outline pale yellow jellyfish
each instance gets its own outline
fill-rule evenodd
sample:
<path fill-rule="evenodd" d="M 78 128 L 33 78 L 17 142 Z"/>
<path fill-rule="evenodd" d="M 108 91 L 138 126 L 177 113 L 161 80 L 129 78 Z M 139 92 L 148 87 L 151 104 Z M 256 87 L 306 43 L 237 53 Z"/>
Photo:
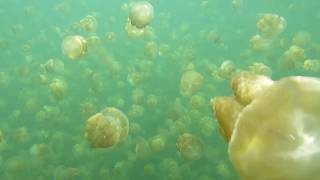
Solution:
<path fill-rule="evenodd" d="M 136 2 L 131 5 L 129 11 L 129 19 L 131 24 L 136 27 L 140 29 L 144 28 L 145 27 L 150 24 L 150 23 L 153 18 L 153 9 L 152 5 L 149 2 L 143 1 L 139 2 Z"/>
<path fill-rule="evenodd" d="M 235 121 L 243 107 L 242 105 L 233 98 L 231 97 L 218 97 L 212 100 L 213 106 L 213 110 L 217 119 L 219 127 L 220 132 L 225 138 L 228 142 L 230 141 L 231 137 L 234 127 Z"/>
<path fill-rule="evenodd" d="M 97 29 L 97 25 L 98 25 L 97 21 L 95 17 L 91 15 L 89 15 L 80 20 L 80 25 L 82 29 L 88 32 L 92 32 L 96 30 Z"/>
<path fill-rule="evenodd" d="M 250 47 L 251 47 L 253 51 L 260 52 L 265 51 L 271 49 L 272 45 L 272 41 L 268 39 L 267 39 L 262 36 L 258 34 L 253 36 L 252 36 L 249 41 L 250 45 Z"/>
<path fill-rule="evenodd" d="M 245 88 L 239 92 L 251 91 L 255 92 L 248 104 L 239 112 L 237 117 L 231 117 L 229 113 L 219 114 L 226 117 L 217 116 L 219 125 L 222 122 L 227 124 L 234 122 L 233 128 L 229 145 L 229 155 L 233 164 L 243 179 L 250 180 L 274 179 L 289 180 L 312 179 L 319 179 L 320 175 L 319 171 L 320 167 L 320 135 L 319 131 L 320 127 L 320 79 L 309 77 L 287 77 L 269 84 L 263 88 L 258 88 L 262 86 L 253 84 L 265 84 L 267 77 L 263 78 L 251 77 L 248 82 L 253 85 L 245 86 L 239 86 L 239 88 Z M 214 109 L 221 108 L 219 104 L 216 104 Z M 231 109 L 225 111 L 235 112 Z M 220 127 L 225 128 L 221 125 Z"/>
<path fill-rule="evenodd" d="M 263 90 L 269 87 L 274 82 L 268 77 L 259 75 L 255 75 L 250 73 L 245 72 L 241 72 L 233 78 L 232 83 L 232 89 L 235 96 L 235 99 L 241 104 L 245 106 L 246 105 L 250 103 L 258 96 L 259 96 L 262 91 Z"/>
<path fill-rule="evenodd" d="M 166 146 L 167 142 L 166 143 L 166 138 L 162 135 L 158 135 L 154 137 L 153 137 L 149 142 L 151 149 L 154 152 L 160 152 L 164 150 Z"/>
<path fill-rule="evenodd" d="M 304 61 L 303 65 L 303 69 L 307 71 L 316 72 L 320 72 L 320 60 L 316 59 L 308 59 Z"/>
<path fill-rule="evenodd" d="M 203 84 L 204 78 L 200 73 L 193 70 L 186 70 L 188 71 L 184 72 L 181 78 L 180 85 L 180 94 L 184 96 L 189 96 L 193 94 L 199 90 L 202 86 Z"/>
<path fill-rule="evenodd" d="M 268 66 L 263 63 L 259 62 L 256 62 L 252 63 L 252 64 L 248 66 L 249 71 L 254 74 L 268 76 L 269 78 L 272 74 L 272 69 Z"/>
<path fill-rule="evenodd" d="M 156 42 L 150 41 L 152 42 L 148 42 L 145 44 L 144 51 L 144 55 L 147 57 L 152 59 L 157 57 L 159 53 L 158 46 Z"/>
<path fill-rule="evenodd" d="M 118 109 L 112 107 L 108 107 L 100 112 L 90 117 L 87 121 L 85 129 L 85 135 L 86 139 L 90 142 L 92 148 L 108 148 L 116 145 L 126 140 L 128 136 L 129 126 L 129 122 L 127 118 L 124 113 L 123 113 Z"/>
<path fill-rule="evenodd" d="M 266 13 L 267 14 L 262 14 L 256 25 L 258 29 L 262 36 L 269 38 L 275 37 L 276 36 L 283 32 L 286 27 L 286 20 L 282 17 L 276 14 Z"/>
<path fill-rule="evenodd" d="M 84 37 L 80 36 L 68 36 L 63 40 L 62 45 L 62 50 L 65 55 L 70 59 L 74 60 L 79 58 L 85 55 L 87 51 L 87 41 Z"/>
<path fill-rule="evenodd" d="M 54 99 L 58 100 L 62 100 L 64 98 L 66 91 L 67 87 L 65 82 L 63 80 L 59 79 L 54 79 L 52 83 L 49 84 L 49 89 L 50 93 Z"/>
<path fill-rule="evenodd" d="M 188 133 L 183 133 L 185 134 L 180 135 L 176 142 L 176 147 L 182 158 L 186 160 L 195 160 L 200 159 L 203 153 L 203 145 L 201 141 L 197 137 L 193 135 Z"/>
<path fill-rule="evenodd" d="M 290 69 L 296 68 L 300 65 L 302 65 L 304 60 L 305 60 L 306 55 L 305 54 L 305 50 L 302 48 L 298 46 L 292 45 L 289 49 L 284 52 L 282 59 L 282 63 L 285 68 Z"/>
<path fill-rule="evenodd" d="M 301 31 L 296 33 L 295 33 L 293 38 L 292 39 L 292 43 L 297 46 L 301 47 L 305 47 L 311 44 L 311 40 L 312 38 L 310 33 Z"/>
<path fill-rule="evenodd" d="M 64 64 L 61 60 L 57 59 L 49 59 L 46 63 L 42 65 L 42 66 L 47 73 L 60 73 L 64 71 Z"/>

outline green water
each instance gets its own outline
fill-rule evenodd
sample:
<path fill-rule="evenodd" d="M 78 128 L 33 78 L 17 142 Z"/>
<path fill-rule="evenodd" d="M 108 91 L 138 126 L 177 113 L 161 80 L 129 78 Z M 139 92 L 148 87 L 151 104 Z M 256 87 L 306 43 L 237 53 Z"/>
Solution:
<path fill-rule="evenodd" d="M 219 131 L 210 101 L 214 97 L 232 95 L 230 81 L 234 73 L 242 70 L 253 71 L 249 67 L 256 63 L 262 63 L 267 71 L 257 71 L 276 80 L 291 75 L 303 75 L 320 77 L 320 41 L 319 37 L 320 17 L 320 2 L 316 0 L 241 0 L 233 6 L 231 0 L 149 0 L 154 9 L 154 18 L 149 26 L 150 34 L 134 38 L 129 37 L 126 27 L 128 20 L 128 6 L 133 2 L 122 0 L 62 0 L 56 1 L 20 0 L 0 0 L 0 142 L 0 179 L 60 180 L 85 179 L 135 179 L 182 180 L 239 179 L 228 156 L 228 145 Z M 124 141 L 110 148 L 92 148 L 89 141 L 85 136 L 86 120 L 106 107 L 116 107 L 129 118 L 129 135 Z M 275 36 L 264 39 L 267 45 L 259 50 L 253 48 L 250 39 L 257 34 L 262 34 L 257 27 L 257 23 L 264 13 L 276 14 L 285 20 L 285 28 Z M 89 42 L 87 51 L 83 57 L 71 61 L 63 52 L 61 47 L 65 36 L 81 35 Z M 176 148 L 177 139 L 184 133 L 192 134 L 201 143 L 200 157 L 194 160 L 186 160 Z M 200 73 L 203 80 L 199 88 L 188 95 L 181 93 L 181 80 L 187 69 Z M 88 32 L 78 23 L 89 14 L 96 19 L 96 28 Z M 293 45 L 304 53 L 296 59 L 288 57 L 288 51 Z M 160 138 L 164 144 L 158 151 L 151 144 L 155 138 Z M 220 65 L 229 59 L 231 70 L 225 74 Z M 303 63 L 310 58 L 314 64 L 309 70 Z M 51 70 L 48 63 L 51 58 L 59 65 Z M 149 43 L 153 48 L 150 55 L 146 47 Z"/>

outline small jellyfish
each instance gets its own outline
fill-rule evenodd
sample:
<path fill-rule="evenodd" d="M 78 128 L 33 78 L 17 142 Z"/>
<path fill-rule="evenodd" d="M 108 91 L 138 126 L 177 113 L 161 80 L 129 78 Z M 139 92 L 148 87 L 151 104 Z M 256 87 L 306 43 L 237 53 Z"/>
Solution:
<path fill-rule="evenodd" d="M 44 70 L 48 73 L 56 73 L 63 72 L 64 70 L 64 65 L 63 61 L 62 61 L 58 59 L 49 59 L 46 63 L 41 65 Z"/>
<path fill-rule="evenodd" d="M 65 55 L 70 59 L 74 60 L 79 58 L 86 54 L 87 50 L 87 41 L 84 37 L 80 36 L 68 36 L 63 40 L 62 45 L 62 50 Z"/>
<path fill-rule="evenodd" d="M 202 75 L 199 73 L 193 70 L 186 70 L 188 71 L 184 72 L 181 78 L 180 85 L 180 94 L 184 96 L 189 96 L 193 94 L 199 90 L 202 87 L 204 79 Z"/>
<path fill-rule="evenodd" d="M 85 129 L 85 135 L 86 139 L 90 142 L 92 148 L 108 148 L 116 145 L 126 140 L 128 136 L 129 126 L 129 122 L 126 116 L 123 112 L 116 108 L 112 107 L 108 107 L 100 112 L 90 117 L 87 121 Z"/>
<path fill-rule="evenodd" d="M 282 17 L 276 14 L 265 13 L 267 14 L 262 14 L 256 25 L 259 31 L 263 36 L 268 38 L 272 38 L 278 35 L 282 32 L 283 32 L 286 27 L 286 20 Z"/>
<path fill-rule="evenodd" d="M 98 22 L 97 24 L 97 22 L 96 18 L 90 15 L 87 16 L 80 20 L 80 25 L 82 29 L 88 32 L 92 32 L 96 30 Z"/>
<path fill-rule="evenodd" d="M 64 97 L 66 90 L 66 84 L 63 80 L 59 79 L 54 79 L 52 83 L 49 84 L 49 89 L 50 93 L 56 101 L 57 100 L 62 100 Z"/>
<path fill-rule="evenodd" d="M 132 4 L 129 11 L 129 19 L 132 25 L 140 29 L 144 28 L 148 25 L 149 25 L 151 21 L 153 18 L 153 9 L 152 5 L 148 2 L 144 1 L 140 2 L 137 2 Z"/>
<path fill-rule="evenodd" d="M 180 135 L 176 142 L 176 147 L 183 159 L 188 160 L 195 160 L 199 159 L 202 155 L 203 151 L 203 145 L 199 139 L 193 135 L 188 133 L 183 133 L 185 134 Z"/>

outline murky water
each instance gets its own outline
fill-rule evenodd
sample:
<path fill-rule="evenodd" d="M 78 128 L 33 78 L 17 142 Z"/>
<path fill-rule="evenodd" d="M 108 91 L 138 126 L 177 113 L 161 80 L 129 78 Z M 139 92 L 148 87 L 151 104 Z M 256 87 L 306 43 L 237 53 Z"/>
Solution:
<path fill-rule="evenodd" d="M 304 1 L 292 0 L 150 0 L 148 5 L 131 10 L 138 1 L 113 0 L 62 0 L 58 1 L 16 0 L 0 0 L 0 57 L 1 61 L 0 72 L 0 179 L 60 180 L 83 179 L 140 179 L 179 180 L 240 179 L 228 156 L 228 144 L 220 133 L 212 107 L 212 99 L 219 96 L 228 96 L 232 94 L 230 83 L 233 76 L 239 72 L 244 71 L 267 76 L 275 80 L 294 75 L 320 77 L 320 41 L 319 37 L 320 17 L 320 2 L 313 0 Z M 105 108 L 115 108 L 109 112 Z"/>

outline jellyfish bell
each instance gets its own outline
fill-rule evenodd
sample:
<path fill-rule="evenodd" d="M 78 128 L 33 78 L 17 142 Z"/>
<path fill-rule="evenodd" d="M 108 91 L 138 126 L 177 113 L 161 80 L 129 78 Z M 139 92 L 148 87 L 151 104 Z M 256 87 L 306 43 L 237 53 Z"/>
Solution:
<path fill-rule="evenodd" d="M 183 96 L 190 96 L 195 93 L 201 88 L 203 84 L 204 78 L 199 72 L 192 70 L 188 70 L 183 73 L 183 74 L 180 81 L 180 94 Z"/>
<path fill-rule="evenodd" d="M 203 145 L 200 140 L 197 137 L 193 135 L 188 133 L 183 133 L 185 134 L 180 135 L 176 142 L 176 147 L 182 158 L 186 160 L 196 160 L 200 158 L 201 158 L 203 151 Z"/>
<path fill-rule="evenodd" d="M 216 98 L 211 100 L 213 105 L 213 110 L 217 119 L 219 127 L 220 132 L 229 143 L 234 127 L 235 121 L 243 107 L 243 106 L 232 97 L 218 97 Z"/>
<path fill-rule="evenodd" d="M 62 43 L 62 50 L 63 52 L 69 59 L 74 60 L 78 59 L 86 54 L 87 50 L 87 41 L 84 37 L 76 35 L 77 36 L 69 36 L 65 37 Z"/>
<path fill-rule="evenodd" d="M 150 24 L 150 23 L 153 18 L 153 9 L 152 5 L 149 2 L 143 1 L 139 2 L 136 2 L 131 5 L 129 11 L 129 19 L 132 25 L 140 29 L 144 28 L 145 27 Z"/>
<path fill-rule="evenodd" d="M 90 15 L 87 16 L 80 20 L 80 25 L 82 29 L 88 32 L 92 32 L 96 30 L 97 28 L 97 23 L 98 25 L 96 18 L 94 16 Z"/>
<path fill-rule="evenodd" d="M 116 108 L 111 107 L 107 107 L 102 111 L 90 117 L 87 121 L 85 129 L 85 136 L 88 140 L 93 148 L 108 148 L 116 145 L 126 140 L 128 136 L 129 127 L 129 123 L 127 117 L 123 112 Z"/>
<path fill-rule="evenodd" d="M 232 86 L 233 92 L 237 101 L 243 105 L 246 105 L 250 103 L 256 97 L 260 94 L 268 87 L 274 82 L 268 77 L 260 75 L 256 75 L 251 73 L 246 72 L 242 72 L 238 74 L 232 79 Z"/>
<path fill-rule="evenodd" d="M 320 175 L 319 171 L 320 167 L 320 135 L 319 131 L 320 127 L 320 79 L 311 77 L 304 77 L 294 76 L 275 81 L 260 94 L 253 99 L 250 103 L 243 108 L 235 120 L 234 126 L 229 144 L 229 155 L 232 162 L 243 179 L 280 179 L 284 180 L 313 179 L 319 179 Z"/>

